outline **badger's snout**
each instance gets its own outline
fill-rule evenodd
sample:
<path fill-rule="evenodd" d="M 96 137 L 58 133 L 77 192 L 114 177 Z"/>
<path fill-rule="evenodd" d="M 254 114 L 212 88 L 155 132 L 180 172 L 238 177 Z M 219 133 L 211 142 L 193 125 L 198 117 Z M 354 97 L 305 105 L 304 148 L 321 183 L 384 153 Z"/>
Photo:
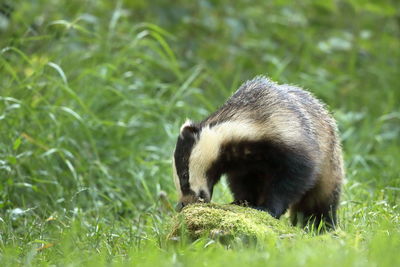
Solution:
<path fill-rule="evenodd" d="M 175 209 L 178 213 L 179 212 L 186 206 L 190 204 L 197 203 L 205 203 L 210 202 L 210 199 L 202 190 L 198 196 L 194 194 L 191 194 L 183 196 L 181 198 L 175 207 Z"/>

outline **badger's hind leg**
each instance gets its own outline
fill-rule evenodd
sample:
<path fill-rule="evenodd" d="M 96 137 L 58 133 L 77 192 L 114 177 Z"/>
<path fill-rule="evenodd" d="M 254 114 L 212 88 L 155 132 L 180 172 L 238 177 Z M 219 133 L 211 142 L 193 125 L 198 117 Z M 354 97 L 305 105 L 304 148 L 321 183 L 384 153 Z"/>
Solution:
<path fill-rule="evenodd" d="M 291 220 L 293 225 L 299 225 L 302 227 L 310 226 L 317 230 L 321 225 L 323 229 L 335 229 L 337 222 L 337 210 L 339 202 L 340 188 L 340 184 L 338 184 L 327 194 L 321 195 L 321 185 L 318 185 L 304 195 L 301 200 L 292 206 L 291 207 L 290 212 Z M 323 222 L 322 226 L 321 222 Z"/>
<path fill-rule="evenodd" d="M 291 220 L 294 225 L 299 225 L 303 227 L 310 226 L 318 230 L 320 226 L 324 226 L 322 230 L 327 230 L 336 228 L 337 224 L 337 209 L 339 204 L 341 188 L 344 177 L 343 164 L 340 148 L 341 147 L 335 146 L 332 153 L 334 155 L 320 171 L 320 172 L 317 176 L 317 182 L 300 200 L 291 207 Z"/>

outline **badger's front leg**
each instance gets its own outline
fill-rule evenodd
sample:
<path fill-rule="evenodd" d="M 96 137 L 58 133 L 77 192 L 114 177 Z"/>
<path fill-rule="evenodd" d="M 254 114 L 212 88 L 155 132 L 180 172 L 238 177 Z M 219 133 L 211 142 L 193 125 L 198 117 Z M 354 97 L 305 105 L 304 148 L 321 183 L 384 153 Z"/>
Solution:
<path fill-rule="evenodd" d="M 274 175 L 272 180 L 270 176 L 264 178 L 270 181 L 265 185 L 264 190 L 258 197 L 256 208 L 268 211 L 273 217 L 278 218 L 288 210 L 289 206 L 299 201 L 310 188 L 314 185 L 315 181 L 314 173 L 312 167 L 306 168 L 298 168 L 292 165 L 282 169 Z"/>
<path fill-rule="evenodd" d="M 259 194 L 259 188 L 260 188 L 257 184 L 258 178 L 257 180 L 257 175 L 249 172 L 231 172 L 227 174 L 228 182 L 229 186 L 234 198 L 233 204 L 243 206 L 256 207 L 257 203 L 257 197 Z"/>
<path fill-rule="evenodd" d="M 234 197 L 233 204 L 250 207 L 262 211 L 266 211 L 276 218 L 279 218 L 288 208 L 290 203 L 286 192 L 281 190 L 273 190 L 279 187 L 284 187 L 285 180 L 274 182 L 274 177 L 257 172 L 232 172 L 228 174 L 228 179 L 229 185 Z"/>
<path fill-rule="evenodd" d="M 271 189 L 273 177 L 257 172 L 250 172 L 234 172 L 228 173 L 228 179 L 229 185 L 234 197 L 232 204 L 249 207 L 270 213 L 273 217 L 278 218 L 289 208 L 284 197 L 278 195 Z"/>
<path fill-rule="evenodd" d="M 279 190 L 275 190 L 277 189 L 276 183 L 267 187 L 263 193 L 259 195 L 258 201 L 258 205 L 253 208 L 260 210 L 267 211 L 270 215 L 278 219 L 287 211 L 291 202 L 297 197 L 288 195 L 287 192 L 283 192 Z M 299 194 L 298 198 L 300 198 Z"/>

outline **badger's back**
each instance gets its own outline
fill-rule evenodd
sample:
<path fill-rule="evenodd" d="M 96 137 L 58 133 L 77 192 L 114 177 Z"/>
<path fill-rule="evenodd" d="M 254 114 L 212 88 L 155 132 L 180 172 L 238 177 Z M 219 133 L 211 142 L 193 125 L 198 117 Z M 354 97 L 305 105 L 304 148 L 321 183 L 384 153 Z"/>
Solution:
<path fill-rule="evenodd" d="M 311 153 L 319 156 L 314 160 L 326 158 L 326 153 L 337 148 L 334 147 L 339 145 L 337 133 L 337 128 L 335 122 L 323 104 L 308 92 L 297 87 L 286 85 L 279 85 L 265 77 L 258 77 L 243 84 L 228 100 L 222 107 L 200 123 L 201 127 L 212 127 L 229 122 L 245 123 L 257 127 L 257 134 L 260 139 L 272 139 L 290 145 L 307 146 Z"/>

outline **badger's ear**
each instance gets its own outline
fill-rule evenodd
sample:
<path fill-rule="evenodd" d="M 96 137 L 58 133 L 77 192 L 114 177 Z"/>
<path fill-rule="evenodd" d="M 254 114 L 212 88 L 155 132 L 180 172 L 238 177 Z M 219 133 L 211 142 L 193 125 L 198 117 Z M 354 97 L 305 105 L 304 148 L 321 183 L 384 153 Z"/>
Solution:
<path fill-rule="evenodd" d="M 180 130 L 180 136 L 183 138 L 188 138 L 186 137 L 193 138 L 199 131 L 199 127 L 192 122 L 193 121 L 187 120 L 186 121 L 181 127 Z"/>

